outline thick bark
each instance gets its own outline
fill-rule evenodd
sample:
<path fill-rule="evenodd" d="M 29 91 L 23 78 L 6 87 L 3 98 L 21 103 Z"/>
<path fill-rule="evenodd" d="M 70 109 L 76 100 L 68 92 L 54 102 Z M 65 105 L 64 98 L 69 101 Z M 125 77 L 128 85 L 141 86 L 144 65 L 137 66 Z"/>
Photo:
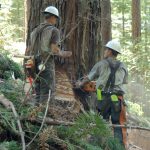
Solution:
<path fill-rule="evenodd" d="M 101 3 L 101 25 L 102 41 L 102 48 L 103 48 L 101 52 L 101 57 L 103 57 L 104 46 L 111 38 L 111 11 L 110 0 L 102 0 Z"/>

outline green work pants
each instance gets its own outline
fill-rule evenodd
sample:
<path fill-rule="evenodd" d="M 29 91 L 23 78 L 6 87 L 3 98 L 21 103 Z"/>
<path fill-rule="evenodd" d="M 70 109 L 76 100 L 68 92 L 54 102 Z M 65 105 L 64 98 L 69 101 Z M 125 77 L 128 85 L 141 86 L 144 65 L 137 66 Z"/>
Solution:
<path fill-rule="evenodd" d="M 35 83 L 36 100 L 36 102 L 37 104 L 42 103 L 46 103 L 48 99 L 49 94 L 49 90 L 51 90 L 51 98 L 55 97 L 54 96 L 55 86 L 55 66 L 53 60 L 48 60 L 48 61 L 45 65 L 45 70 L 41 72 L 38 78 Z M 38 67 L 41 62 L 37 60 L 36 61 L 36 74 L 40 73 L 39 72 Z"/>

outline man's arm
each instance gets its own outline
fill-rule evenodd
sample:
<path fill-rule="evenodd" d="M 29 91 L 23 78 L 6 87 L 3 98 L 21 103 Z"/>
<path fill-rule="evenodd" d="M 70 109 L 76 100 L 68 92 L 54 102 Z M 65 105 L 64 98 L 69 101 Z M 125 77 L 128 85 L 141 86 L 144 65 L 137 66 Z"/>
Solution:
<path fill-rule="evenodd" d="M 59 49 L 58 45 L 60 41 L 60 37 L 59 30 L 55 28 L 52 32 L 51 43 L 50 47 L 51 45 L 50 49 L 51 48 L 53 54 L 56 55 L 57 55 L 64 58 L 70 57 L 72 54 L 72 52 L 68 51 L 64 51 L 60 50 L 60 47 Z"/>
<path fill-rule="evenodd" d="M 76 82 L 75 86 L 77 87 L 75 88 L 82 88 L 86 83 L 90 82 L 89 78 L 87 76 L 81 81 Z"/>
<path fill-rule="evenodd" d="M 60 50 L 60 48 L 56 45 L 58 44 L 51 44 L 51 48 L 54 55 L 57 55 L 64 58 L 70 57 L 72 54 L 72 52 L 68 51 L 64 51 Z"/>
<path fill-rule="evenodd" d="M 94 66 L 88 75 L 89 76 L 86 76 L 83 80 L 76 83 L 76 87 L 78 88 L 82 88 L 85 84 L 93 80 L 98 74 L 98 70 L 99 64 L 98 63 L 94 65 Z"/>

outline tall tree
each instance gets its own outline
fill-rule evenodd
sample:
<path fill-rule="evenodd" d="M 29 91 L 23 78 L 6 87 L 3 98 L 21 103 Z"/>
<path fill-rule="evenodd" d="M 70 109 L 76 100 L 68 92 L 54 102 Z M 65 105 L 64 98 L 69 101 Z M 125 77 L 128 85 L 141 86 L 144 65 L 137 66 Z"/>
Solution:
<path fill-rule="evenodd" d="M 140 9 L 141 5 L 140 3 L 142 2 L 139 0 L 132 0 L 132 37 L 134 42 L 138 42 L 140 40 L 141 34 L 141 7 Z"/>
<path fill-rule="evenodd" d="M 111 38 L 111 11 L 110 0 L 102 0 L 101 3 L 101 27 L 102 41 L 102 45 L 105 45 Z M 101 56 L 103 57 L 103 49 L 101 52 Z"/>
<path fill-rule="evenodd" d="M 10 20 L 11 24 L 15 26 L 14 28 L 14 32 L 15 32 L 13 35 L 14 38 L 17 38 L 15 39 L 19 41 L 20 39 L 21 41 L 24 40 L 24 1 L 22 0 L 12 0 L 12 4 L 10 8 Z"/>

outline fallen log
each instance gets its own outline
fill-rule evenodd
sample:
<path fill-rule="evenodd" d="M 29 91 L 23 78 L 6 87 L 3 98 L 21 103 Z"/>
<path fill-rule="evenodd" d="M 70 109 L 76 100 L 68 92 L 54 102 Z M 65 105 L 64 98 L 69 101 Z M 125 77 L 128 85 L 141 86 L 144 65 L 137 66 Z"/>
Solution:
<path fill-rule="evenodd" d="M 69 122 L 57 120 L 47 117 L 45 119 L 45 123 L 49 125 L 59 125 L 70 126 L 75 125 L 75 122 Z M 121 127 L 121 128 L 136 129 L 141 130 L 150 131 L 150 128 L 140 127 L 141 126 L 126 125 L 121 125 L 109 124 L 110 127 L 117 128 Z M 41 123 L 43 119 L 41 118 L 43 117 L 38 117 L 35 119 L 23 118 L 24 121 L 29 121 L 33 123 Z M 94 126 L 95 126 L 95 124 L 91 124 Z"/>
<path fill-rule="evenodd" d="M 47 117 L 46 116 L 44 123 L 48 125 L 59 125 L 70 126 L 76 124 L 73 122 L 69 122 L 57 120 Z M 43 118 L 42 117 L 38 117 L 34 119 L 32 119 L 25 117 L 21 117 L 23 118 L 19 118 L 23 121 L 28 121 L 34 124 L 39 124 L 39 126 L 42 122 Z"/>

